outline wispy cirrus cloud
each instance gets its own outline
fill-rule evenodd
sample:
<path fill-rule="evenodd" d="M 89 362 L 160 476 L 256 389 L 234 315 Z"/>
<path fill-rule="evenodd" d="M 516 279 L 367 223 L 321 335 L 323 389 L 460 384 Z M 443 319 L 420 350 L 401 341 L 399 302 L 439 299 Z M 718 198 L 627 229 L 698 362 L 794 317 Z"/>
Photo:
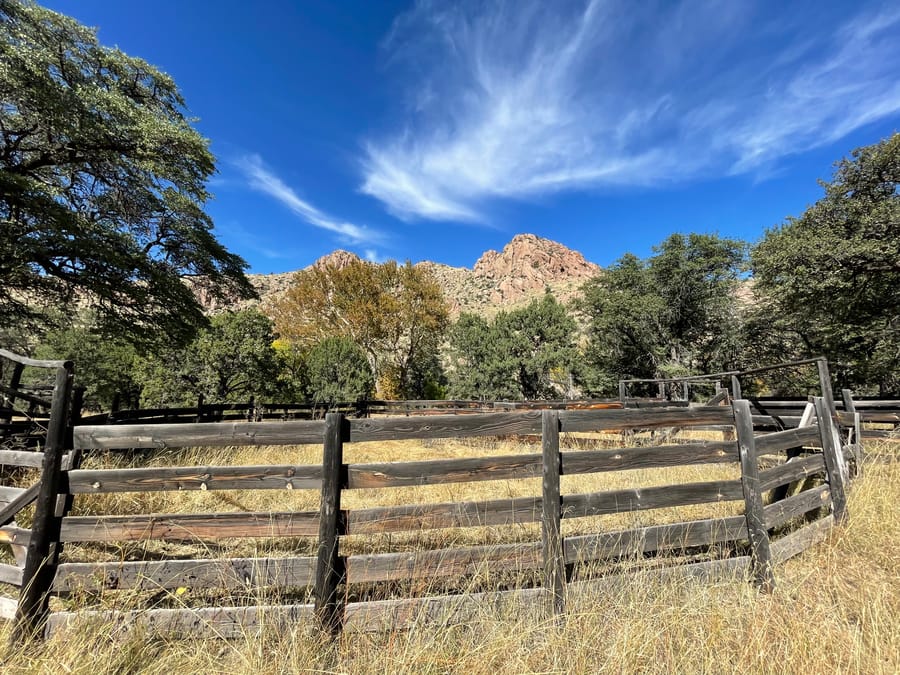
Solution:
<path fill-rule="evenodd" d="M 400 217 L 483 222 L 488 203 L 497 198 L 525 199 L 566 190 L 671 183 L 708 176 L 765 171 L 786 156 L 835 141 L 866 124 L 900 114 L 900 11 L 888 5 L 863 6 L 851 15 L 846 6 L 828 7 L 790 3 L 776 15 L 763 6 L 727 1 L 644 3 L 593 0 L 582 2 L 512 0 L 493 3 L 465 2 L 453 5 L 423 1 L 397 19 L 384 45 L 390 68 L 398 70 L 407 84 L 403 124 L 393 132 L 367 141 L 362 162 L 363 189 Z"/>
<path fill-rule="evenodd" d="M 384 234 L 377 230 L 333 218 L 302 198 L 267 166 L 259 155 L 249 154 L 234 162 L 237 167 L 248 178 L 250 187 L 275 199 L 284 205 L 306 222 L 316 227 L 335 233 L 339 239 L 350 244 L 377 244 L 385 239 Z"/>

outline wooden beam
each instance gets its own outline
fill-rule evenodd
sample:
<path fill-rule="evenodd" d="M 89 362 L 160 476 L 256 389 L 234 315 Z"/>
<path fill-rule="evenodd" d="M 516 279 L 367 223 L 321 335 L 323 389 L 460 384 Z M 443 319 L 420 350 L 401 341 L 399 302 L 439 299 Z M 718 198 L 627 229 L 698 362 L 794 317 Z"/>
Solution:
<path fill-rule="evenodd" d="M 786 499 L 765 506 L 763 510 L 766 527 L 772 529 L 779 527 L 793 518 L 807 513 L 813 510 L 829 504 L 831 494 L 828 485 L 822 485 L 804 491 Z"/>
<path fill-rule="evenodd" d="M 800 459 L 796 459 L 774 467 L 759 472 L 760 491 L 765 492 L 825 471 L 824 458 L 820 453 Z"/>
<path fill-rule="evenodd" d="M 174 448 L 208 446 L 212 447 L 233 446 L 287 445 L 318 444 L 322 442 L 324 430 L 324 421 L 286 421 L 282 422 L 249 422 L 185 424 L 149 424 L 88 426 L 75 427 L 73 435 L 75 449 Z"/>
<path fill-rule="evenodd" d="M 725 518 L 701 520 L 651 526 L 622 531 L 566 537 L 564 543 L 566 564 L 571 564 L 651 553 L 666 550 L 682 550 L 687 548 L 712 545 L 718 543 L 747 539 L 746 524 L 743 515 Z"/>
<path fill-rule="evenodd" d="M 683 407 L 678 406 L 650 409 L 615 409 L 595 411 L 560 411 L 561 431 L 566 432 L 616 430 L 627 430 L 637 428 L 651 428 L 677 426 L 682 427 L 711 424 L 716 425 L 729 425 L 734 423 L 730 408 L 719 406 L 709 406 Z"/>
<path fill-rule="evenodd" d="M 740 480 L 726 480 L 666 486 L 626 489 L 586 494 L 566 495 L 562 497 L 562 518 L 568 518 L 612 514 L 623 512 L 737 500 L 742 496 L 741 484 Z"/>
<path fill-rule="evenodd" d="M 560 469 L 561 461 L 559 439 L 560 427 L 558 411 L 544 411 L 542 415 L 542 518 L 543 585 L 550 593 L 552 614 L 558 617 L 565 612 L 565 594 L 566 574 L 561 527 Z"/>
<path fill-rule="evenodd" d="M 778 564 L 790 558 L 825 540 L 834 525 L 834 517 L 830 515 L 808 525 L 773 543 L 772 548 L 773 558 Z"/>
<path fill-rule="evenodd" d="M 346 558 L 347 583 L 354 584 L 413 579 L 433 579 L 450 576 L 462 576 L 483 571 L 494 573 L 538 569 L 542 568 L 542 548 L 539 542 L 515 544 L 493 544 L 455 549 L 443 549 L 407 552 L 351 555 Z"/>
<path fill-rule="evenodd" d="M 125 492 L 143 492 L 197 490 L 268 489 L 320 489 L 322 470 L 321 466 L 299 465 L 261 465 L 257 466 L 201 466 L 155 467 L 122 469 L 76 470 L 68 472 L 68 489 L 71 494 L 101 494 Z"/>
<path fill-rule="evenodd" d="M 831 487 L 834 520 L 836 524 L 842 523 L 846 516 L 845 465 L 840 447 L 836 443 L 832 417 L 826 399 L 817 396 L 814 400 L 828 481 Z"/>
<path fill-rule="evenodd" d="M 60 594 L 100 588 L 120 590 L 155 590 L 180 588 L 237 590 L 250 588 L 275 587 L 303 587 L 313 584 L 316 561 L 315 557 L 281 558 L 208 559 L 80 563 L 64 563 L 59 565 L 52 589 Z"/>
<path fill-rule="evenodd" d="M 155 636 L 182 637 L 202 637 L 224 639 L 244 639 L 265 629 L 277 633 L 287 633 L 313 617 L 313 606 L 306 604 L 288 604 L 290 605 L 168 609 L 144 609 L 121 612 L 109 610 L 58 612 L 51 615 L 47 627 L 47 636 L 51 637 L 80 622 L 89 622 L 95 625 L 103 625 L 106 633 L 122 638 L 135 628 Z"/>
<path fill-rule="evenodd" d="M 35 500 L 35 507 L 18 605 L 14 624 L 10 637 L 11 643 L 21 643 L 36 638 L 42 631 L 48 612 L 49 595 L 60 551 L 60 519 L 56 512 L 61 476 L 61 466 L 68 439 L 67 434 L 73 379 L 73 368 L 71 362 L 65 362 L 64 366 L 58 368 L 52 397 L 51 416 L 48 426 L 38 492 Z M 0 524 L 6 524 L 0 516 Z"/>
<path fill-rule="evenodd" d="M 314 593 L 316 618 L 322 629 L 333 636 L 341 630 L 342 608 L 337 589 L 345 577 L 342 561 L 338 554 L 339 536 L 345 532 L 341 525 L 341 490 L 344 483 L 342 472 L 342 459 L 344 435 L 344 419 L 342 413 L 327 413 L 325 421 L 325 433 L 323 453 L 321 500 L 319 518 L 319 536 Z"/>
<path fill-rule="evenodd" d="M 99 542 L 156 540 L 179 541 L 199 541 L 218 538 L 235 538 L 316 536 L 319 526 L 319 514 L 315 512 L 261 512 L 253 513 L 237 512 L 233 513 L 160 514 L 118 516 L 68 516 L 63 518 L 61 536 L 62 542 Z"/>
<path fill-rule="evenodd" d="M 773 592 L 775 583 L 770 544 L 764 516 L 758 465 L 750 404 L 745 400 L 736 400 L 733 405 L 735 424 L 741 461 L 741 482 L 745 504 L 745 515 L 748 534 L 751 546 L 751 566 L 755 582 L 759 588 L 765 592 Z"/>

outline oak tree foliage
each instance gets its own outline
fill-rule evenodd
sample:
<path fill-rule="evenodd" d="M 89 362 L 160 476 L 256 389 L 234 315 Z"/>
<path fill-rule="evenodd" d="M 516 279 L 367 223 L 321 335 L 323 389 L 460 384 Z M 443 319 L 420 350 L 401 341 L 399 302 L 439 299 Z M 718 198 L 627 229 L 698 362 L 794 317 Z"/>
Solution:
<path fill-rule="evenodd" d="M 652 378 L 725 370 L 734 366 L 738 358 L 741 332 L 737 294 L 745 259 L 745 243 L 711 234 L 679 234 L 675 233 L 654 248 L 654 255 L 644 260 L 628 253 L 584 286 L 581 307 L 589 322 L 586 360 L 589 370 L 582 384 L 593 393 L 615 394 L 615 382 L 621 377 Z"/>
<path fill-rule="evenodd" d="M 207 402 L 234 402 L 247 401 L 252 395 L 258 399 L 271 399 L 277 396 L 280 365 L 273 344 L 275 337 L 271 320 L 255 308 L 234 312 L 223 312 L 213 316 L 208 327 L 201 330 L 193 341 L 181 349 L 171 350 L 139 360 L 136 378 L 142 387 L 142 399 L 145 405 L 156 406 L 194 405 L 201 393 Z"/>
<path fill-rule="evenodd" d="M 37 320 L 41 303 L 55 308 L 89 304 L 99 325 L 137 341 L 185 342 L 206 321 L 193 292 L 198 289 L 217 297 L 252 297 L 255 293 L 243 273 L 243 259 L 227 251 L 214 235 L 212 221 L 203 208 L 210 195 L 205 186 L 215 167 L 207 142 L 192 126 L 174 80 L 144 61 L 99 44 L 94 30 L 27 0 L 0 0 L 0 301 L 0 320 Z"/>
<path fill-rule="evenodd" d="M 750 255 L 758 304 L 749 325 L 760 348 L 757 358 L 765 360 L 824 355 L 830 359 L 841 386 L 871 385 L 884 394 L 900 394 L 900 213 L 900 134 L 895 134 L 881 142 L 854 150 L 850 156 L 837 162 L 831 182 L 820 181 L 825 195 L 802 214 L 768 231 Z"/>
<path fill-rule="evenodd" d="M 476 315 L 463 313 L 449 333 L 450 395 L 455 398 L 494 399 L 529 399 L 556 398 L 564 394 L 577 358 L 576 340 L 577 330 L 576 324 L 566 307 L 558 302 L 552 294 L 548 293 L 519 309 L 501 312 L 491 321 Z"/>

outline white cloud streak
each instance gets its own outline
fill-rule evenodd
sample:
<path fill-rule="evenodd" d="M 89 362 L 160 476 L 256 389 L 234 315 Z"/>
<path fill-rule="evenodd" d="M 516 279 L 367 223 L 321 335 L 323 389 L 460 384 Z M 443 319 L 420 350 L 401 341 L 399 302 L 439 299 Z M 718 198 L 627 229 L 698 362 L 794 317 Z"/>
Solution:
<path fill-rule="evenodd" d="M 384 234 L 365 226 L 360 226 L 331 217 L 300 197 L 295 191 L 269 169 L 258 154 L 250 154 L 235 163 L 248 179 L 250 187 L 277 200 L 309 224 L 336 234 L 340 240 L 352 244 L 376 243 L 384 240 Z"/>
<path fill-rule="evenodd" d="M 425 1 L 397 19 L 384 45 L 391 68 L 400 70 L 408 87 L 402 128 L 365 143 L 362 191 L 382 201 L 390 211 L 403 218 L 483 222 L 492 199 L 527 199 L 564 190 L 653 185 L 733 173 L 764 172 L 784 157 L 830 143 L 861 127 L 900 113 L 900 11 L 868 7 L 847 19 L 846 7 L 823 11 L 818 4 L 789 6 L 782 15 L 768 17 L 769 7 L 725 1 L 653 4 L 594 0 L 579 4 L 532 0 L 439 5 Z"/>

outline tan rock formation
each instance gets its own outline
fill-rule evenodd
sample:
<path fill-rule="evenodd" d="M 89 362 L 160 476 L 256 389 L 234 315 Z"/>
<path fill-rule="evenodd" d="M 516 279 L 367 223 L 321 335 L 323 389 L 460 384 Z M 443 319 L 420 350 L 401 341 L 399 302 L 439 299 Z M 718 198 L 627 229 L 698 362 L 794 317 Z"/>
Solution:
<path fill-rule="evenodd" d="M 549 288 L 560 301 L 567 302 L 576 297 L 583 282 L 601 272 L 600 267 L 586 260 L 582 254 L 559 243 L 530 234 L 516 235 L 500 252 L 491 250 L 484 253 L 471 269 L 427 261 L 417 263 L 417 267 L 425 268 L 437 279 L 444 291 L 454 316 L 465 310 L 491 317 L 501 310 L 518 307 L 541 295 Z M 296 272 L 267 275 L 252 274 L 248 276 L 260 295 L 262 308 L 266 309 L 288 289 Z M 356 254 L 342 250 L 337 250 L 313 262 L 311 267 L 329 264 L 341 267 L 361 259 Z M 223 307 L 209 307 L 213 311 Z"/>

